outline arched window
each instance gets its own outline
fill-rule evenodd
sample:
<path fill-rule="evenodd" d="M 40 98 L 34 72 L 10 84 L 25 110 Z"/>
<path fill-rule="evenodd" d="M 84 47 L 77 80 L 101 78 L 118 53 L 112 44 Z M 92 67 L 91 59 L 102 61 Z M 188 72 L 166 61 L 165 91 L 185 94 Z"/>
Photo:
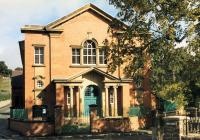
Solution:
<path fill-rule="evenodd" d="M 96 47 L 95 43 L 91 40 L 88 40 L 84 42 L 83 57 L 83 63 L 86 64 L 96 64 Z"/>

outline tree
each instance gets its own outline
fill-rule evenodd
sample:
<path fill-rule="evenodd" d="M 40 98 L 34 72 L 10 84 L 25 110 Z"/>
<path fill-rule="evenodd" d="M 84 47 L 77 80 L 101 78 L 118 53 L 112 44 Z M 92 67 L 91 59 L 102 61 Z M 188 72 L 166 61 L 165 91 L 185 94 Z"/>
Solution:
<path fill-rule="evenodd" d="M 115 21 L 111 26 L 110 31 L 113 35 L 115 39 L 110 42 L 105 42 L 109 52 L 108 59 L 110 59 L 109 70 L 113 72 L 122 65 L 125 65 L 124 70 L 127 76 L 132 77 L 135 83 L 143 81 L 145 75 L 144 70 L 148 67 L 151 88 L 152 92 L 161 97 L 175 102 L 181 100 L 182 105 L 186 105 L 188 100 L 191 99 L 191 81 L 198 81 L 200 68 L 196 66 L 200 63 L 199 56 L 199 23 L 200 7 L 199 9 L 200 2 L 197 0 L 127 0 L 109 0 L 110 4 L 114 5 L 119 10 L 118 17 L 121 22 Z M 185 47 L 177 47 L 178 44 L 186 41 Z M 195 71 L 195 74 L 190 72 Z M 122 22 L 127 24 L 125 26 Z M 180 105 L 180 102 L 176 103 Z M 140 42 L 138 47 L 138 42 Z M 169 90 L 170 88 L 174 90 Z"/>
<path fill-rule="evenodd" d="M 8 68 L 4 61 L 0 61 L 0 75 L 5 76 L 10 76 L 12 71 L 13 70 L 8 69 Z"/>

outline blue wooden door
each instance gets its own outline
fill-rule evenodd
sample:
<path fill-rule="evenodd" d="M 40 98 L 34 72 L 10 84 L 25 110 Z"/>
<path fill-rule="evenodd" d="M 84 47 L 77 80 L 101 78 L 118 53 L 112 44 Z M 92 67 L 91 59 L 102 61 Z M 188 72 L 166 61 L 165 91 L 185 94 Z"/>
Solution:
<path fill-rule="evenodd" d="M 85 117 L 89 117 L 89 105 L 93 104 L 97 104 L 99 109 L 100 106 L 99 105 L 100 100 L 99 97 L 99 91 L 97 86 L 91 85 L 87 87 L 86 87 L 85 91 L 84 102 L 84 115 Z"/>

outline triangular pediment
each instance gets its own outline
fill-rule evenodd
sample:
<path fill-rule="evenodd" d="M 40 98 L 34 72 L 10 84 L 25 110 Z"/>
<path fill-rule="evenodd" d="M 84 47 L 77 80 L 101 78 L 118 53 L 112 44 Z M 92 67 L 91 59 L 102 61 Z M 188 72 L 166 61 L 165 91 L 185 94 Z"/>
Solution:
<path fill-rule="evenodd" d="M 53 81 L 56 83 L 72 83 L 70 82 L 77 83 L 82 83 L 84 79 L 84 77 L 87 77 L 87 75 L 91 75 L 96 78 L 98 79 L 99 78 L 103 80 L 104 78 L 104 82 L 113 83 L 113 82 L 117 83 L 121 82 L 119 83 L 128 83 L 132 82 L 132 79 L 121 79 L 110 74 L 102 70 L 95 67 L 91 67 L 93 68 L 90 68 L 81 72 L 71 76 L 67 78 L 55 78 Z"/>
<path fill-rule="evenodd" d="M 103 19 L 109 21 L 109 22 L 113 21 L 114 18 L 110 15 L 105 12 L 99 8 L 92 4 L 87 4 L 89 5 L 86 5 L 71 13 L 53 22 L 48 24 L 46 27 L 47 28 L 52 29 L 59 26 L 60 25 L 78 16 L 87 11 L 89 11 L 89 10 L 93 12 Z"/>
<path fill-rule="evenodd" d="M 100 76 L 107 78 L 105 79 L 114 80 L 118 80 L 120 79 L 116 77 L 101 70 L 95 67 L 88 69 L 83 71 L 68 78 L 66 79 L 69 81 L 77 80 L 83 76 L 89 73 L 94 72 L 98 74 L 98 75 L 102 75 Z"/>
<path fill-rule="evenodd" d="M 65 23 L 79 16 L 88 11 L 92 12 L 95 15 L 101 19 L 105 21 L 109 24 L 112 24 L 114 20 L 115 22 L 117 19 L 113 17 L 96 6 L 92 4 L 88 4 L 69 14 L 59 19 L 44 26 L 40 25 L 26 25 L 21 28 L 21 32 L 23 33 L 30 32 L 44 32 L 57 33 L 59 34 L 63 32 L 64 30 L 61 28 L 56 28 L 59 27 Z M 123 23 L 126 28 L 127 24 L 126 26 L 123 22 L 122 25 Z"/>

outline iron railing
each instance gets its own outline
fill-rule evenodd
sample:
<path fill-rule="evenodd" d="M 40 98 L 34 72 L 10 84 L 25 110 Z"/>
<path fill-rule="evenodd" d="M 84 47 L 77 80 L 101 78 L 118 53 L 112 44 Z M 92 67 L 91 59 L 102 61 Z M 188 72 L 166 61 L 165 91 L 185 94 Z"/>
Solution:
<path fill-rule="evenodd" d="M 191 133 L 195 133 L 200 134 L 200 108 L 190 107 L 191 108 L 187 108 L 186 111 L 187 113 L 186 114 L 188 119 L 186 119 L 186 127 L 187 125 L 186 130 L 187 128 L 186 132 L 187 134 Z"/>
<path fill-rule="evenodd" d="M 15 109 L 11 108 L 10 111 L 10 118 L 17 119 L 19 119 L 24 120 L 28 118 L 28 114 L 26 109 Z"/>
<path fill-rule="evenodd" d="M 196 133 L 200 134 L 200 117 L 193 117 L 189 119 L 188 122 L 188 132 L 191 133 Z"/>

